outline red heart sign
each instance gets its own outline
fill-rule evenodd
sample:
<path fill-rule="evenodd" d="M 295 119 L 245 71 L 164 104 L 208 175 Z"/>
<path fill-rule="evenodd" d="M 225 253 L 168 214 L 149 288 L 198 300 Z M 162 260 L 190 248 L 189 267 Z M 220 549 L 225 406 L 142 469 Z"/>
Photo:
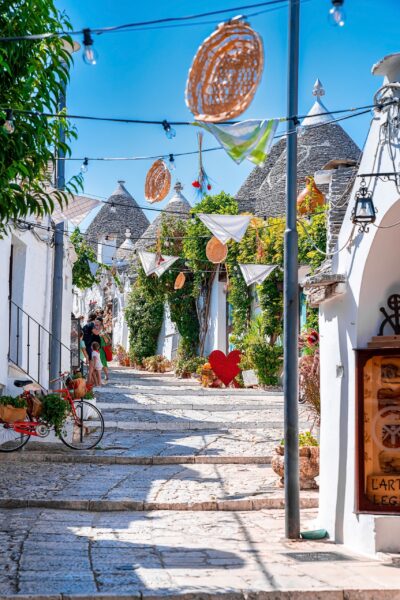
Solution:
<path fill-rule="evenodd" d="M 214 350 L 209 356 L 209 362 L 216 376 L 227 386 L 231 383 L 236 376 L 240 373 L 239 363 L 241 358 L 241 354 L 239 350 L 233 350 L 226 356 L 221 350 Z"/>

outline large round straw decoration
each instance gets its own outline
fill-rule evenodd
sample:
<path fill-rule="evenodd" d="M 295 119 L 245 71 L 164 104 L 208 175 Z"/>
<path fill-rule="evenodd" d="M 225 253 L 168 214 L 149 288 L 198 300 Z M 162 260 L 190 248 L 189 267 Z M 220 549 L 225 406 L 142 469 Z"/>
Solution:
<path fill-rule="evenodd" d="M 147 174 L 145 184 L 145 197 L 148 202 L 152 203 L 161 201 L 169 194 L 171 183 L 171 175 L 166 163 L 160 159 L 153 163 Z"/>
<path fill-rule="evenodd" d="M 234 118 L 242 114 L 251 103 L 261 79 L 264 62 L 263 44 L 260 36 L 244 21 L 234 20 L 221 24 L 213 34 L 205 40 L 198 50 L 190 68 L 186 88 L 186 104 L 197 120 L 209 122 L 220 122 Z"/>
<path fill-rule="evenodd" d="M 186 277 L 184 273 L 182 272 L 180 272 L 176 278 L 174 284 L 174 290 L 177 290 L 182 289 L 185 283 Z"/>
<path fill-rule="evenodd" d="M 210 262 L 217 264 L 223 262 L 227 256 L 228 250 L 227 246 L 221 242 L 215 237 L 212 237 L 207 244 L 206 249 L 206 255 Z"/>

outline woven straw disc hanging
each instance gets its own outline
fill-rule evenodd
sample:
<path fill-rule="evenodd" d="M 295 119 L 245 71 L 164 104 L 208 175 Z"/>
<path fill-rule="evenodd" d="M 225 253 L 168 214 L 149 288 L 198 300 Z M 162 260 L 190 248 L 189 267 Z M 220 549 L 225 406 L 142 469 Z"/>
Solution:
<path fill-rule="evenodd" d="M 260 83 L 264 62 L 263 44 L 260 36 L 245 22 L 238 20 L 232 20 L 220 25 L 214 33 L 202 43 L 196 54 L 189 72 L 186 88 L 186 104 L 197 120 L 209 122 L 221 122 L 237 117 L 245 111 L 251 102 Z"/>
<path fill-rule="evenodd" d="M 184 284 L 185 284 L 186 278 L 185 274 L 182 272 L 180 272 L 176 278 L 174 284 L 174 290 L 178 290 L 183 288 Z"/>
<path fill-rule="evenodd" d="M 224 261 L 228 253 L 228 249 L 226 245 L 219 241 L 216 237 L 212 237 L 209 241 L 206 246 L 206 255 L 209 261 L 215 264 L 218 264 Z"/>
<path fill-rule="evenodd" d="M 145 184 L 145 197 L 148 202 L 152 203 L 161 201 L 169 194 L 171 183 L 171 175 L 166 163 L 160 159 L 153 163 L 147 174 Z"/>

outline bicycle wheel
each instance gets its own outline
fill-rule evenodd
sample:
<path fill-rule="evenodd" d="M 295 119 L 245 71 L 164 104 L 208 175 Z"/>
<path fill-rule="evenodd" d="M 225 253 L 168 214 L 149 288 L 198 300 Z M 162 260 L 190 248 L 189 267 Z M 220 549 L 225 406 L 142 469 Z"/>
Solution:
<path fill-rule="evenodd" d="M 73 400 L 76 413 L 76 417 L 71 413 L 66 420 L 60 438 L 65 445 L 73 449 L 81 450 L 90 449 L 96 446 L 102 438 L 104 433 L 104 420 L 100 411 L 92 404 L 84 400 Z"/>
<path fill-rule="evenodd" d="M 18 450 L 22 448 L 29 440 L 30 436 L 27 434 L 18 432 L 14 429 L 12 424 L 8 423 L 0 422 L 0 452 L 13 452 Z"/>

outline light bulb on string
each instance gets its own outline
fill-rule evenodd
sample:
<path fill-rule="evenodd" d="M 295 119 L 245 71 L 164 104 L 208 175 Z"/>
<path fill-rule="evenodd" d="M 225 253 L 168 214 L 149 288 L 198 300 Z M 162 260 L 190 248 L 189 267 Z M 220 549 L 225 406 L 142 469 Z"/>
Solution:
<path fill-rule="evenodd" d="M 85 157 L 82 164 L 80 168 L 82 174 L 87 173 L 88 169 L 89 158 Z"/>
<path fill-rule="evenodd" d="M 112 213 L 116 213 L 116 207 L 114 203 L 112 201 L 111 204 L 110 210 Z"/>
<path fill-rule="evenodd" d="M 345 13 L 343 8 L 344 0 L 331 0 L 332 6 L 329 12 L 329 20 L 332 25 L 336 26 L 343 27 L 345 23 Z"/>
<path fill-rule="evenodd" d="M 173 139 L 175 136 L 176 138 L 176 132 L 171 126 L 168 122 L 169 121 L 164 120 L 162 123 L 163 128 L 168 139 Z"/>
<path fill-rule="evenodd" d="M 13 118 L 13 113 L 11 109 L 7 109 L 6 112 L 6 119 L 3 125 L 3 129 L 9 134 L 13 134 L 15 130 L 15 126 Z"/>
<path fill-rule="evenodd" d="M 84 62 L 89 65 L 93 65 L 93 66 L 97 64 L 98 56 L 97 52 L 93 46 L 93 41 L 89 27 L 83 30 L 84 37 L 83 42 L 83 53 L 82 57 Z"/>
<path fill-rule="evenodd" d="M 175 155 L 171 154 L 169 156 L 169 169 L 170 171 L 174 171 L 176 168 L 176 166 L 174 156 Z"/>

